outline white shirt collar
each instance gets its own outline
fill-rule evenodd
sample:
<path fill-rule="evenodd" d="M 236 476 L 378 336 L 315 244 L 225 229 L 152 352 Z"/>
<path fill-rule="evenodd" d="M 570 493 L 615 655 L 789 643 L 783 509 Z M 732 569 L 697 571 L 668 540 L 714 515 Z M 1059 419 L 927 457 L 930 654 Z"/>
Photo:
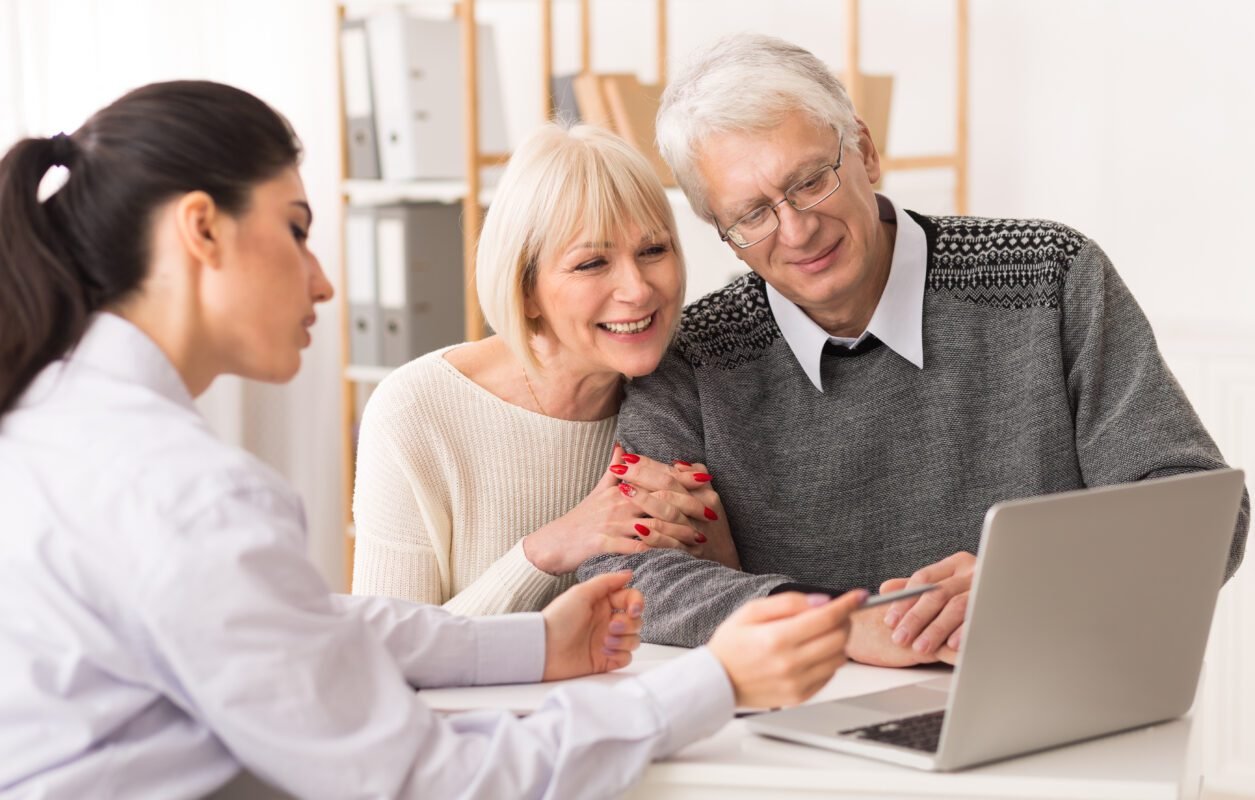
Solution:
<path fill-rule="evenodd" d="M 69 358 L 72 363 L 92 368 L 126 381 L 141 384 L 155 391 L 162 396 L 190 410 L 195 410 L 194 400 L 173 364 L 153 340 L 138 327 L 121 317 L 106 311 L 94 315 L 85 333 Z"/>
<path fill-rule="evenodd" d="M 855 342 L 860 342 L 871 334 L 919 369 L 923 369 L 922 324 L 924 287 L 926 276 L 927 242 L 923 228 L 911 217 L 884 195 L 877 195 L 882 220 L 892 213 L 896 219 L 895 245 L 886 286 L 865 331 Z M 776 323 L 798 362 L 817 389 L 823 391 L 820 364 L 823 347 L 831 340 L 844 347 L 847 341 L 830 336 L 798 306 L 787 299 L 768 283 L 766 293 Z"/>

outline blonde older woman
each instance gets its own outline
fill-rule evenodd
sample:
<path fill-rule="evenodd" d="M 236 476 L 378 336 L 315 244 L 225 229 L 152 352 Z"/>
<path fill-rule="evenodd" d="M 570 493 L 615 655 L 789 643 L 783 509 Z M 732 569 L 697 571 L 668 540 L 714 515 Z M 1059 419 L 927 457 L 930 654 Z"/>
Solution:
<path fill-rule="evenodd" d="M 537 132 L 514 154 L 487 214 L 478 250 L 477 283 L 480 302 L 496 336 L 432 352 L 398 369 L 379 386 L 365 409 L 361 430 L 354 508 L 357 539 L 353 591 L 438 604 L 461 614 L 489 614 L 538 609 L 572 580 L 582 560 L 600 553 L 636 553 L 655 547 L 679 548 L 738 567 L 718 498 L 700 467 L 661 465 L 615 449 L 613 438 L 624 379 L 647 374 L 657 367 L 678 322 L 684 287 L 683 261 L 670 205 L 648 162 L 620 139 L 595 127 L 550 125 Z"/>

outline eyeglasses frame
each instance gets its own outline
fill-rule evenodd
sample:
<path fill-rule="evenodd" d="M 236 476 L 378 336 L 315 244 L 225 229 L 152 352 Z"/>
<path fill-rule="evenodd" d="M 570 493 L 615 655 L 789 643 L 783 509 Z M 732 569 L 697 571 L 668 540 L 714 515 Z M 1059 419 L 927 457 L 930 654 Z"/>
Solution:
<path fill-rule="evenodd" d="M 839 173 L 844 157 L 844 135 L 840 134 L 838 158 L 835 163 L 823 165 L 808 175 L 796 181 L 785 189 L 784 197 L 775 203 L 757 206 L 739 217 L 725 229 L 720 230 L 716 219 L 715 226 L 722 242 L 730 242 L 739 249 L 747 249 L 760 243 L 771 237 L 779 229 L 781 222 L 776 208 L 787 202 L 796 212 L 808 211 L 832 196 L 842 185 Z M 760 238 L 742 245 L 730 237 L 729 232 L 735 228 L 747 217 L 757 212 L 763 207 L 767 208 L 776 219 L 776 225 L 772 230 Z M 836 185 L 824 196 L 805 206 L 798 207 L 788 196 L 799 186 L 828 169 L 832 170 L 837 180 Z"/>

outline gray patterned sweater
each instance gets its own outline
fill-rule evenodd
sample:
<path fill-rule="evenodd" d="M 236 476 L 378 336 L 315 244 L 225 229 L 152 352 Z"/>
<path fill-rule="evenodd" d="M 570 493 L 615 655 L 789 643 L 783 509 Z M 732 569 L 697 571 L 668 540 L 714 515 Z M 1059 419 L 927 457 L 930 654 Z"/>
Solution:
<path fill-rule="evenodd" d="M 731 610 L 787 581 L 843 588 L 870 587 L 962 550 L 976 552 L 984 513 L 995 501 L 1222 467 L 1222 457 L 1162 359 L 1146 318 L 1098 245 L 1065 226 L 1046 221 L 912 216 L 925 230 L 929 247 L 923 321 L 924 367 L 921 371 L 885 346 L 862 347 L 851 356 L 826 351 L 822 361 L 823 394 L 806 377 L 774 322 L 760 277 L 751 274 L 687 307 L 675 342 L 654 374 L 632 382 L 619 416 L 619 437 L 627 449 L 667 462 L 675 458 L 707 464 L 722 497 L 744 573 L 674 551 L 658 550 L 634 556 L 598 556 L 581 566 L 579 578 L 630 567 L 648 600 L 644 640 L 692 646 L 703 643 Z M 1244 497 L 1225 576 L 1231 576 L 1242 560 L 1249 518 L 1249 498 Z M 1138 552 L 1128 553 L 1130 571 L 1137 571 Z"/>

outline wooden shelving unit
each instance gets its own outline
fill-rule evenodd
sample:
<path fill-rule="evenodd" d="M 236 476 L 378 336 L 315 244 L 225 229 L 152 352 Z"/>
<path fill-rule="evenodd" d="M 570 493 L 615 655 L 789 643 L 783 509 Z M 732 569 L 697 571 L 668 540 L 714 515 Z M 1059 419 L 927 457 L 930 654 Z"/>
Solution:
<path fill-rule="evenodd" d="M 458 0 L 454 12 L 460 23 L 465 98 L 466 181 L 422 181 L 404 182 L 342 179 L 341 213 L 351 205 L 378 205 L 402 201 L 462 203 L 465 300 L 466 340 L 482 338 L 486 329 L 473 287 L 476 246 L 485 208 L 491 197 L 491 189 L 483 179 L 483 170 L 502 166 L 509 154 L 482 152 L 479 147 L 478 77 L 476 14 L 477 0 Z M 341 290 L 343 491 L 346 536 L 345 586 L 351 585 L 354 552 L 352 504 L 355 463 L 355 429 L 359 414 L 359 395 L 384 379 L 391 369 L 349 364 L 349 314 L 347 293 Z M 881 154 L 885 171 L 948 168 L 955 172 L 954 207 L 959 215 L 967 212 L 968 84 L 968 0 L 955 0 L 957 51 L 956 147 L 954 153 L 896 158 Z M 540 16 L 539 36 L 542 76 L 541 112 L 546 120 L 553 114 L 553 103 L 548 89 L 553 71 L 553 0 L 538 0 Z M 845 75 L 860 75 L 860 0 L 846 0 Z M 654 0 L 658 84 L 667 84 L 668 0 Z M 580 71 L 592 70 L 592 0 L 577 0 L 580 14 Z M 338 21 L 386 4 L 369 0 L 342 0 L 336 4 Z M 347 130 L 341 113 L 341 176 L 348 176 Z M 855 107 L 860 107 L 860 82 L 850 80 L 848 88 Z M 346 253 L 341 254 L 341 287 L 347 286 Z M 405 5 L 421 9 L 424 3 L 413 0 Z M 343 109 L 344 86 L 340 85 L 340 105 Z M 337 46 L 337 66 L 341 57 Z"/>

